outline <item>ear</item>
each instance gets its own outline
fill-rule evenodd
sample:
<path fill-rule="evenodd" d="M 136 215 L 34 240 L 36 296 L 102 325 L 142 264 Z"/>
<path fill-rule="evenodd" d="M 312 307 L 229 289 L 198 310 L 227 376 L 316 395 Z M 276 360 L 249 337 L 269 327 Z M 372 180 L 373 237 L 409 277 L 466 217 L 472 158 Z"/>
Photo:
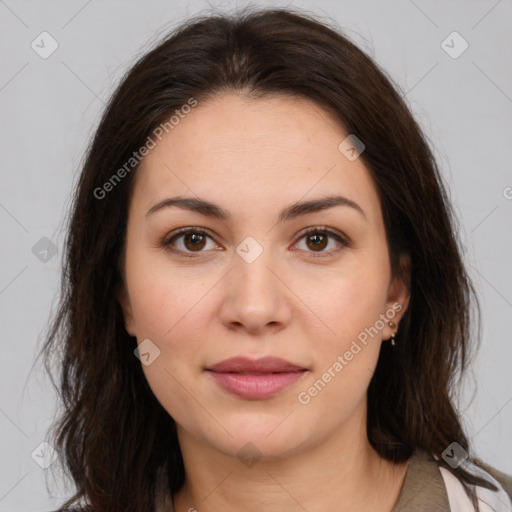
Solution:
<path fill-rule="evenodd" d="M 386 311 L 391 313 L 388 315 L 389 321 L 397 325 L 392 328 L 387 323 L 383 333 L 383 338 L 388 339 L 393 334 L 397 332 L 399 328 L 399 323 L 408 308 L 410 296 L 411 262 L 408 254 L 401 254 L 399 264 L 400 272 L 391 279 L 388 289 L 388 294 L 386 307 Z M 394 313 L 394 316 L 390 316 Z"/>
<path fill-rule="evenodd" d="M 135 324 L 133 316 L 132 307 L 126 288 L 124 283 L 120 285 L 117 295 L 117 298 L 120 304 L 123 313 L 125 328 L 129 335 L 136 337 Z"/>

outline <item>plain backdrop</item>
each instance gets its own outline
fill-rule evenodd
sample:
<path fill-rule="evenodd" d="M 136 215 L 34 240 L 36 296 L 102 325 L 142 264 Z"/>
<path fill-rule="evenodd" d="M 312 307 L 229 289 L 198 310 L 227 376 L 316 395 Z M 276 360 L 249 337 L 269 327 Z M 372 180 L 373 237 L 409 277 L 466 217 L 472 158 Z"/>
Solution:
<path fill-rule="evenodd" d="M 0 277 L 1 350 L 0 431 L 0 511 L 41 511 L 54 509 L 69 492 L 49 478 L 50 492 L 45 484 L 46 471 L 35 462 L 56 406 L 55 393 L 38 365 L 30 374 L 38 344 L 57 299 L 64 236 L 63 223 L 81 160 L 106 101 L 126 69 L 156 40 L 189 16 L 211 10 L 229 11 L 246 4 L 230 2 L 141 1 L 121 2 L 92 0 L 31 2 L 0 0 L 0 26 L 1 52 L 0 101 L 2 128 L 0 155 L 0 220 L 2 239 Z M 430 140 L 443 171 L 459 219 L 465 259 L 481 300 L 483 337 L 480 351 L 465 382 L 461 409 L 474 451 L 485 461 L 512 474 L 512 344 L 509 321 L 512 317 L 512 140 L 511 1 L 307 1 L 298 0 L 292 4 L 333 20 L 392 76 Z M 43 55 L 57 45 L 50 56 Z M 271 5 L 254 1 L 253 5 Z"/>

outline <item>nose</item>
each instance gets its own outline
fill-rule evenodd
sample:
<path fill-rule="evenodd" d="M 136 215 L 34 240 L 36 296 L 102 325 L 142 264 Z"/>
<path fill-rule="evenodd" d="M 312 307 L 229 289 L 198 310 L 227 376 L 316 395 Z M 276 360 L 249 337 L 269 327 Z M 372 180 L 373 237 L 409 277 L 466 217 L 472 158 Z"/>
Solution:
<path fill-rule="evenodd" d="M 253 335 L 274 333 L 284 328 L 289 323 L 291 316 L 291 299 L 293 295 L 285 284 L 284 273 L 270 251 L 265 250 L 253 261 L 245 259 L 237 254 L 234 257 L 233 266 L 225 278 L 220 313 L 221 320 L 228 329 L 244 331 Z"/>

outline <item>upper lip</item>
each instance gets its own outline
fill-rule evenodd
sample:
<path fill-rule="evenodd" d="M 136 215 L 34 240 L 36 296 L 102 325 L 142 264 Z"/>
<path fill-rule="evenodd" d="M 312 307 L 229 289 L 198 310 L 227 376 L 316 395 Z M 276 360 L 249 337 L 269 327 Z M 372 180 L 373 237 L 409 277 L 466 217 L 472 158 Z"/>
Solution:
<path fill-rule="evenodd" d="M 247 372 L 270 373 L 275 373 L 294 372 L 304 370 L 306 369 L 294 364 L 284 359 L 277 357 L 268 356 L 254 360 L 247 357 L 240 356 L 227 359 L 206 368 L 208 370 L 220 373 L 242 373 Z"/>

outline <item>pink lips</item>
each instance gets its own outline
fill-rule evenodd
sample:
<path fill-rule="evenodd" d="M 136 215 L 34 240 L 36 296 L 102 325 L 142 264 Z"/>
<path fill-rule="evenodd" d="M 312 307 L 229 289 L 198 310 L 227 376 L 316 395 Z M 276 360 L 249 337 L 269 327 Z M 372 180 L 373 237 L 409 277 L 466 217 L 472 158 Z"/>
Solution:
<path fill-rule="evenodd" d="M 220 387 L 233 394 L 246 399 L 261 399 L 275 395 L 301 378 L 307 370 L 280 358 L 268 356 L 254 361 L 245 357 L 236 357 L 228 359 L 206 368 Z"/>

